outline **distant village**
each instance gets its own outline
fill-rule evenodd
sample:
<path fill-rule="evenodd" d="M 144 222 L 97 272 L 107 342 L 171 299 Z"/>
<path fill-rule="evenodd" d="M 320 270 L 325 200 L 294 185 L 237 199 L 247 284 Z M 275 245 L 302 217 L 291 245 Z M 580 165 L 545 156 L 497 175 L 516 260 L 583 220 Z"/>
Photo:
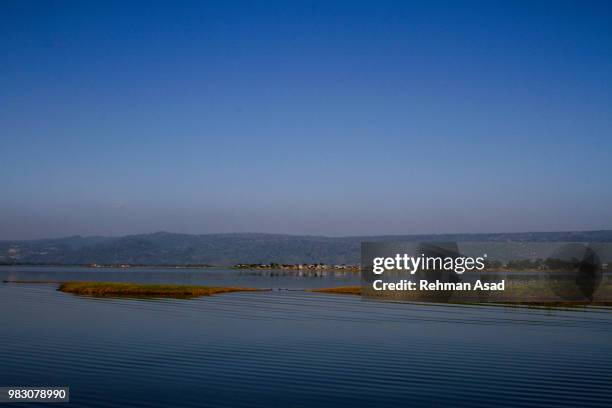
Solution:
<path fill-rule="evenodd" d="M 293 270 L 340 270 L 357 272 L 361 269 L 359 265 L 333 264 L 316 263 L 314 264 L 286 264 L 274 263 L 262 264 L 256 263 L 258 264 L 237 264 L 232 267 L 236 269 L 270 269 Z"/>
<path fill-rule="evenodd" d="M 353 272 L 359 272 L 361 266 L 357 265 L 335 264 L 331 265 L 322 263 L 310 264 L 291 264 L 269 263 L 265 264 L 259 263 L 237 264 L 232 266 L 233 269 L 242 269 L 283 270 L 325 271 L 332 271 L 330 270 Z M 101 264 L 93 263 L 86 266 L 94 268 L 121 268 L 144 267 L 177 268 L 210 268 L 215 266 L 204 264 L 163 265 L 122 264 Z"/>

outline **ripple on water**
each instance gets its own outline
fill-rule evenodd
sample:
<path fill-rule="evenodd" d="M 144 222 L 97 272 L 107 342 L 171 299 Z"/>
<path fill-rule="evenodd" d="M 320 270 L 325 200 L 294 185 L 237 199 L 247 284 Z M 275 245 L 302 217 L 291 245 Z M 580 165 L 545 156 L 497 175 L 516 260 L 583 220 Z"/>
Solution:
<path fill-rule="evenodd" d="M 612 396 L 612 318 L 609 309 L 555 310 L 481 306 L 381 303 L 362 300 L 358 297 L 298 292 L 235 293 L 187 300 L 146 300 L 86 298 L 58 292 L 55 285 L 33 284 L 1 284 L 0 289 L 1 364 L 0 385 L 71 385 L 72 406 L 103 407 L 148 406 L 378 406 L 468 406 L 585 407 L 608 406 Z"/>

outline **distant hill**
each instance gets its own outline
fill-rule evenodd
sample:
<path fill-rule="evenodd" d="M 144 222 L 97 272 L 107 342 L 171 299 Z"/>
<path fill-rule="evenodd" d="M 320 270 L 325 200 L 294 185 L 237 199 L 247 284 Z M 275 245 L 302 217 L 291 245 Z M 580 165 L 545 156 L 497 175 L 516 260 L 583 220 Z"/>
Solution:
<path fill-rule="evenodd" d="M 304 263 L 355 264 L 359 262 L 360 242 L 365 241 L 426 241 L 549 242 L 612 242 L 612 230 L 601 231 L 474 234 L 412 235 L 340 237 L 308 236 L 250 233 L 192 235 L 162 232 L 118 237 L 86 237 L 76 236 L 63 238 L 19 241 L 0 241 L 0 264 L 62 264 L 71 265 L 96 263 L 101 264 L 183 265 L 190 264 L 229 265 L 240 263 Z"/>

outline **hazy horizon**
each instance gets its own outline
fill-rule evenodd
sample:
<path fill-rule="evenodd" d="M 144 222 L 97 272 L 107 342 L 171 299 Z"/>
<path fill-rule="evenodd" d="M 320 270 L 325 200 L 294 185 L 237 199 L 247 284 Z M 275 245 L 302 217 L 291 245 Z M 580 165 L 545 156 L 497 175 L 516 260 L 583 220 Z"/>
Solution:
<path fill-rule="evenodd" d="M 5 57 L 0 67 L 0 138 L 3 154 L 0 163 L 0 241 L 80 235 L 129 235 L 161 230 L 190 233 L 264 232 L 324 236 L 545 231 L 574 231 L 612 229 L 612 159 L 612 2 L 378 2 L 371 4 L 348 2 L 191 2 L 163 3 L 7 1 L 0 4 L 0 51 Z"/>
<path fill-rule="evenodd" d="M 429 233 L 410 232 L 390 234 L 366 234 L 344 235 L 306 234 L 300 234 L 276 232 L 260 232 L 254 231 L 232 232 L 220 232 L 190 233 L 167 231 L 161 230 L 145 232 L 111 235 L 90 235 L 78 234 L 57 236 L 39 237 L 20 239 L 0 239 L 0 241 L 22 241 L 56 239 L 62 239 L 75 237 L 88 238 L 118 238 L 132 236 L 161 234 L 192 235 L 194 236 L 203 235 L 273 235 L 303 237 L 342 238 L 367 237 L 398 236 L 457 235 L 477 235 L 532 234 L 579 233 L 585 233 L 607 231 L 612 231 L 612 229 L 599 229 L 595 230 L 572 230 L 524 231 L 501 231 L 493 232 L 489 231 L 473 232 L 451 232 Z"/>

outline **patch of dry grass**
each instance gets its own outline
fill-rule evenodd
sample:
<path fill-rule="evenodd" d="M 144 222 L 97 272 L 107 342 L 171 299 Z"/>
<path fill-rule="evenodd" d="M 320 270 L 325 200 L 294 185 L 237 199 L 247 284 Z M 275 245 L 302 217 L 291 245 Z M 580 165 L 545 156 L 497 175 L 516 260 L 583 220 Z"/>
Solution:
<path fill-rule="evenodd" d="M 59 291 L 81 295 L 101 297 L 114 297 L 118 296 L 133 297 L 156 297 L 187 298 L 234 292 L 249 292 L 260 291 L 264 289 L 231 287 L 214 287 L 191 285 L 140 284 L 136 283 L 94 282 L 67 282 L 61 284 L 58 289 Z"/>
<path fill-rule="evenodd" d="M 342 294 L 361 295 L 361 286 L 345 286 L 343 287 L 324 288 L 318 289 L 312 289 L 308 291 L 310 292 L 325 293 Z"/>

